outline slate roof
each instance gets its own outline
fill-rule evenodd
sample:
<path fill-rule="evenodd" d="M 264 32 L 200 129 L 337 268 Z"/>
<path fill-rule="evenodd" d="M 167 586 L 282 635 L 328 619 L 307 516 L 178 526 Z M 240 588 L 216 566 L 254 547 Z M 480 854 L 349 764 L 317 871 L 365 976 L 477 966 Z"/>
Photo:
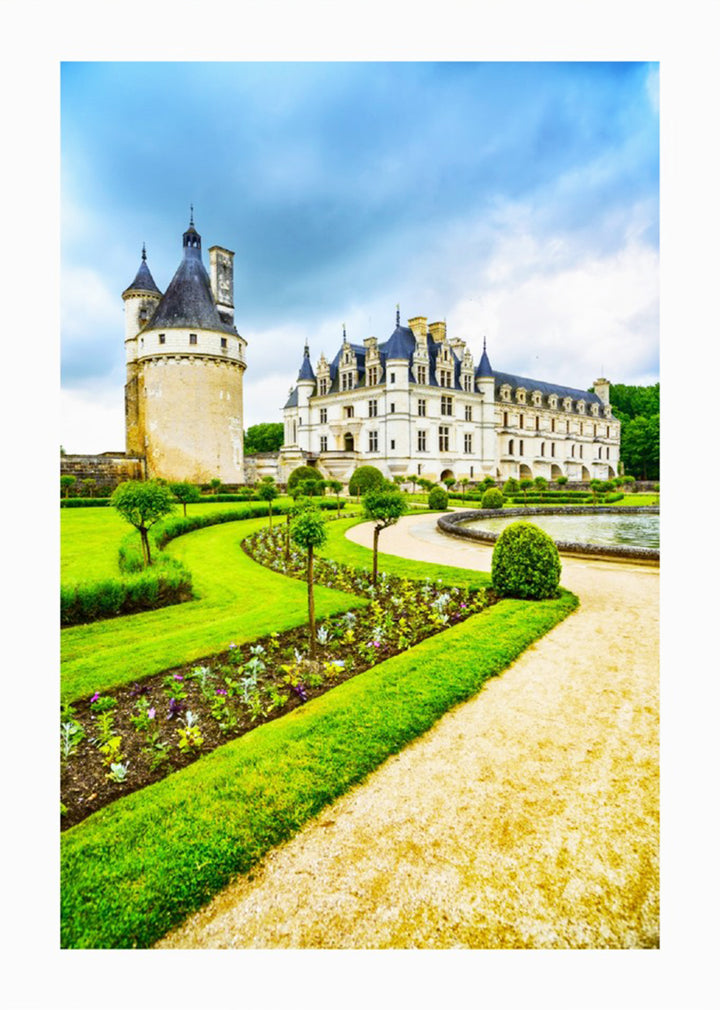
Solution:
<path fill-rule="evenodd" d="M 219 313 L 212 294 L 210 280 L 202 261 L 199 235 L 192 226 L 184 234 L 183 258 L 154 314 L 144 329 L 179 328 L 192 328 L 202 330 L 212 330 L 237 335 L 237 330 L 233 324 L 223 321 Z M 196 245 L 189 244 L 188 238 L 198 239 Z"/>
<path fill-rule="evenodd" d="M 146 258 L 145 248 L 143 247 L 141 264 L 133 281 L 123 293 L 123 295 L 130 292 L 145 292 L 157 294 L 161 293 L 155 282 L 147 265 Z"/>
<path fill-rule="evenodd" d="M 495 382 L 496 393 L 505 383 L 514 389 L 521 387 L 531 392 L 537 390 L 545 396 L 554 394 L 561 398 L 570 397 L 574 400 L 583 400 L 588 403 L 597 403 L 602 406 L 603 402 L 596 393 L 556 384 L 549 383 L 498 371 L 493 371 Z"/>
<path fill-rule="evenodd" d="M 309 356 L 309 349 L 307 343 L 305 346 L 303 360 L 298 375 L 298 381 L 315 381 L 315 375 L 313 371 Z"/>

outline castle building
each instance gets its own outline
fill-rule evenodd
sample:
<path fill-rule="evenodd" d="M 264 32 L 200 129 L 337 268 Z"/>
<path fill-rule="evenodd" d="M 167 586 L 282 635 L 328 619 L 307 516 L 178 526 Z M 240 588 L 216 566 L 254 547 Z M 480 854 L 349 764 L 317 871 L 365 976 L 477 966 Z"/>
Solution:
<path fill-rule="evenodd" d="M 244 479 L 243 450 L 243 379 L 246 342 L 234 326 L 233 283 L 233 252 L 215 245 L 209 251 L 210 275 L 202 262 L 201 237 L 195 229 L 191 212 L 190 225 L 183 235 L 183 258 L 164 294 L 159 290 L 148 267 L 145 247 L 136 277 L 122 295 L 125 305 L 126 384 L 125 388 L 126 456 L 143 459 L 146 476 L 203 483 L 217 477 L 225 483 L 241 483 Z"/>
<path fill-rule="evenodd" d="M 360 345 L 349 342 L 343 328 L 343 344 L 330 363 L 322 355 L 313 370 L 307 344 L 297 380 L 284 407 L 284 444 L 280 453 L 281 477 L 301 463 L 314 463 L 325 476 L 346 481 L 358 465 L 373 464 L 388 476 L 420 476 L 436 481 L 450 477 L 470 480 L 544 477 L 550 481 L 564 475 L 572 482 L 617 476 L 619 464 L 620 424 L 611 413 L 608 379 L 597 379 L 591 392 L 493 370 L 485 344 L 477 367 L 464 339 L 448 338 L 444 321 L 427 324 L 427 317 L 414 317 L 401 327 L 398 309 L 395 330 L 384 343 L 370 336 Z"/>

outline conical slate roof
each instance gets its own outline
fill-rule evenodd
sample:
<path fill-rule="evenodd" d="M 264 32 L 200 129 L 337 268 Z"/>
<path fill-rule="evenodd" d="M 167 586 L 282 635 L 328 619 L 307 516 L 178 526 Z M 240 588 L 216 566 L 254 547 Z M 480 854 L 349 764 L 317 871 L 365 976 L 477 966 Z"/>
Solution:
<path fill-rule="evenodd" d="M 477 377 L 482 378 L 491 377 L 493 373 L 486 350 L 485 338 L 483 344 L 483 352 L 477 369 L 475 373 Z"/>
<path fill-rule="evenodd" d="M 183 259 L 146 329 L 175 328 L 190 328 L 219 331 L 233 334 L 237 332 L 234 326 L 222 321 L 213 297 L 210 281 L 201 258 L 200 236 L 191 224 L 183 237 L 184 252 Z"/>
<path fill-rule="evenodd" d="M 131 292 L 145 292 L 157 294 L 162 294 L 155 283 L 147 264 L 145 248 L 143 245 L 142 257 L 141 264 L 133 281 L 123 293 L 124 294 Z"/>
<path fill-rule="evenodd" d="M 303 360 L 298 375 L 298 381 L 302 381 L 302 380 L 315 382 L 315 377 L 310 360 L 309 353 L 309 348 L 307 344 L 305 344 Z"/>

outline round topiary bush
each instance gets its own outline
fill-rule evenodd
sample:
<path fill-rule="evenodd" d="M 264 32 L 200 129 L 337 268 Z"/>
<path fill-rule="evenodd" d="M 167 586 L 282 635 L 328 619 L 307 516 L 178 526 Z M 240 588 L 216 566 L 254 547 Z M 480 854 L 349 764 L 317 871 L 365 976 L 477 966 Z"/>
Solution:
<path fill-rule="evenodd" d="M 448 503 L 448 494 L 443 488 L 436 486 L 431 489 L 428 495 L 428 508 L 432 510 L 446 510 Z"/>
<path fill-rule="evenodd" d="M 484 509 L 499 509 L 503 507 L 504 500 L 502 492 L 497 488 L 489 488 L 483 495 L 481 502 L 481 507 Z"/>
<path fill-rule="evenodd" d="M 313 467 L 302 465 L 292 471 L 288 477 L 287 486 L 288 494 L 292 491 L 299 481 L 306 480 L 318 481 L 322 479 L 321 475 L 318 470 Z"/>
<path fill-rule="evenodd" d="M 387 480 L 379 469 L 369 465 L 365 465 L 357 468 L 351 476 L 348 489 L 351 496 L 355 496 L 362 495 L 372 489 L 382 487 Z"/>
<path fill-rule="evenodd" d="M 545 599 L 557 596 L 561 567 L 557 547 L 549 535 L 532 523 L 520 521 L 509 525 L 498 538 L 493 553 L 491 571 L 491 582 L 493 590 L 501 597 L 512 597 L 524 599 Z"/>

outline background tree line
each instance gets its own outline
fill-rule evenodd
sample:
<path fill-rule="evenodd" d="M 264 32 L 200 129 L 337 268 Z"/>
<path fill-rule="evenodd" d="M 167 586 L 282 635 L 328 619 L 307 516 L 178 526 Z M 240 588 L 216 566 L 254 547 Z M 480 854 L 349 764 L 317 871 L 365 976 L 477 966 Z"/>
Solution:
<path fill-rule="evenodd" d="M 624 466 L 625 473 L 630 474 L 640 480 L 659 480 L 660 472 L 660 393 L 659 382 L 651 386 L 634 386 L 619 384 L 610 386 L 610 400 L 615 417 L 622 423 L 621 437 L 620 459 Z"/>

